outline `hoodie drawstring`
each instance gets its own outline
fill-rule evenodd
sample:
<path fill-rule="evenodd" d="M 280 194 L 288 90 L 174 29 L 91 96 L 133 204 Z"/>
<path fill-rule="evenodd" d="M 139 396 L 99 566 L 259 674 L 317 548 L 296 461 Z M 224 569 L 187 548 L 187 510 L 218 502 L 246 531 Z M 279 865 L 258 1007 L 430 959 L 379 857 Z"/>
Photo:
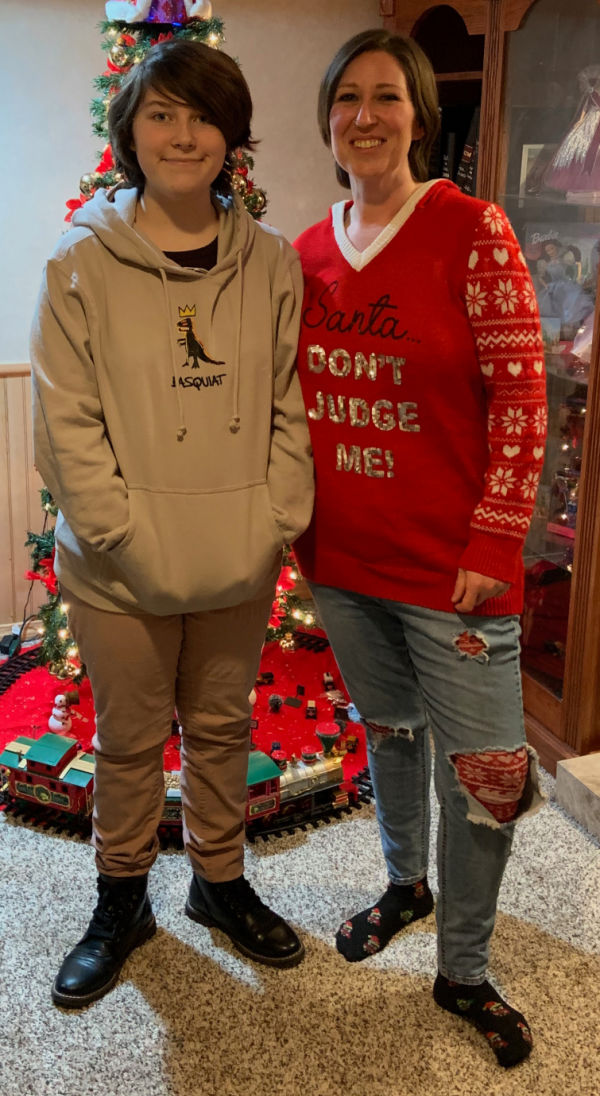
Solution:
<path fill-rule="evenodd" d="M 241 338 L 243 301 L 243 259 L 241 249 L 237 252 L 238 294 L 238 317 L 236 337 L 236 346 L 232 382 L 232 394 L 233 410 L 232 417 L 229 423 L 229 429 L 232 433 L 236 433 L 240 430 L 239 398 L 240 370 Z"/>
<path fill-rule="evenodd" d="M 173 375 L 175 383 L 176 395 L 180 422 L 177 431 L 177 441 L 183 441 L 187 433 L 187 428 L 185 424 L 185 417 L 183 401 L 180 389 L 179 380 L 181 373 L 180 367 L 177 364 L 172 338 L 169 336 L 169 343 L 171 352 Z M 168 318 L 170 314 L 170 305 L 166 275 L 164 270 L 161 267 L 159 271 L 165 300 L 166 314 Z"/>

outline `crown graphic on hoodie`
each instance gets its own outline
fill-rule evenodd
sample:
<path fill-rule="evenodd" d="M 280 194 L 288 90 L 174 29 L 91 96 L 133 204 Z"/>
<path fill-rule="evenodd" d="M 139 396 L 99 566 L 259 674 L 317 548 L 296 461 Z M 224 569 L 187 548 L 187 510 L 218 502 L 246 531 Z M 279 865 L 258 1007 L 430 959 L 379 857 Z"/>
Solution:
<path fill-rule="evenodd" d="M 182 308 L 178 306 L 178 311 L 180 318 L 195 317 L 196 315 L 196 306 L 187 306 L 187 305 Z"/>

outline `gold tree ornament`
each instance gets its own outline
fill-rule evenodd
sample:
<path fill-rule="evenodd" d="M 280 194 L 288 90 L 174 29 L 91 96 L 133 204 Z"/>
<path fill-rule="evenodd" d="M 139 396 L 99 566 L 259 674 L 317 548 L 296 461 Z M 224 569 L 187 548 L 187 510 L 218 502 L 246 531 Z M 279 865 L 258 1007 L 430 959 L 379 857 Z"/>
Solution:
<path fill-rule="evenodd" d="M 232 188 L 236 190 L 242 197 L 247 193 L 248 185 L 246 178 L 238 173 L 234 173 L 231 182 Z"/>
<path fill-rule="evenodd" d="M 91 196 L 94 188 L 93 183 L 92 176 L 90 173 L 86 173 L 81 176 L 79 185 L 80 193 L 87 197 Z"/>

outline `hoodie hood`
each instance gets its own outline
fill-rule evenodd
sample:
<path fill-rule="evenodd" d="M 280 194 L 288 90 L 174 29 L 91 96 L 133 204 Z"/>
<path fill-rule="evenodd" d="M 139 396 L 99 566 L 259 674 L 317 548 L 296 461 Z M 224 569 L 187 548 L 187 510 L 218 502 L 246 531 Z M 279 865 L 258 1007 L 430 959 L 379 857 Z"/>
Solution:
<path fill-rule="evenodd" d="M 98 190 L 92 199 L 73 214 L 72 223 L 73 227 L 89 229 L 112 254 L 119 259 L 142 268 L 166 271 L 171 276 L 193 279 L 198 276 L 198 271 L 180 266 L 165 256 L 163 252 L 137 230 L 134 224 L 139 192 L 134 188 L 115 188 L 111 190 Z M 256 224 L 246 212 L 243 202 L 237 194 L 230 198 L 215 197 L 214 202 L 219 214 L 219 244 L 217 265 L 207 273 L 211 278 L 224 279 L 235 270 L 237 252 L 246 252 L 256 231 Z"/>

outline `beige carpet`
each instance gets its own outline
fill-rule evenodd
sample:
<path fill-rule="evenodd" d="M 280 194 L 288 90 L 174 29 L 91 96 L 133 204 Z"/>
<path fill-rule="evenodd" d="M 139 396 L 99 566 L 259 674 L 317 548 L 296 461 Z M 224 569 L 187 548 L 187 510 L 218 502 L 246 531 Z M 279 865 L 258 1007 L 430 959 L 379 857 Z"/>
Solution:
<path fill-rule="evenodd" d="M 81 841 L 30 831 L 0 814 L 0 958 L 1 968 L 0 1096 L 411 1096 L 596 1096 L 600 1091 L 600 845 L 553 804 L 520 825 L 502 891 L 491 965 L 492 980 L 530 1021 L 536 1044 L 530 1060 L 510 1072 L 500 1069 L 483 1039 L 462 1021 L 438 1010 L 430 994 L 436 966 L 434 916 L 405 931 L 386 951 L 359 964 L 348 965 L 335 950 L 332 936 L 340 920 L 375 899 L 385 884 L 373 808 L 364 809 L 343 821 L 248 847 L 246 872 L 262 895 L 297 926 L 306 944 L 307 957 L 299 968 L 276 972 L 242 959 L 224 937 L 191 922 L 182 913 L 190 873 L 181 852 L 162 853 L 152 873 L 151 893 L 159 926 L 158 935 L 129 959 L 116 990 L 81 1013 L 61 1012 L 51 1004 L 49 987 L 62 956 L 83 931 L 93 905 L 95 877 L 91 849 Z M 546 789 L 552 794 L 553 780 L 545 776 Z M 431 868 L 432 889 L 437 889 L 435 870 Z"/>

